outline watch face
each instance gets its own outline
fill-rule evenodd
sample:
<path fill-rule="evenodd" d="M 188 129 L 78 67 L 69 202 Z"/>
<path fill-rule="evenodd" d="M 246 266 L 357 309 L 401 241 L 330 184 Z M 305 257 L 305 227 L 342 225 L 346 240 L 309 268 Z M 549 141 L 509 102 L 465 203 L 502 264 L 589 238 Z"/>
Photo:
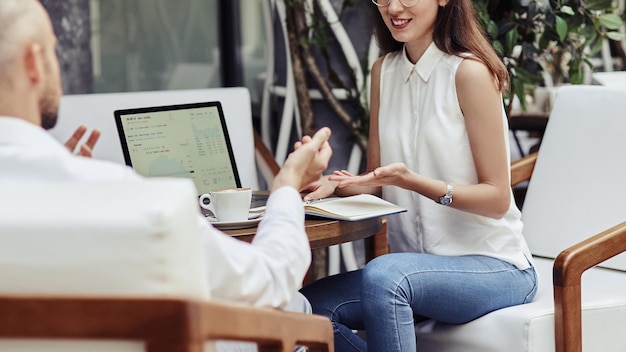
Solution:
<path fill-rule="evenodd" d="M 452 202 L 452 197 L 446 195 L 439 198 L 439 203 L 443 205 L 450 205 Z"/>

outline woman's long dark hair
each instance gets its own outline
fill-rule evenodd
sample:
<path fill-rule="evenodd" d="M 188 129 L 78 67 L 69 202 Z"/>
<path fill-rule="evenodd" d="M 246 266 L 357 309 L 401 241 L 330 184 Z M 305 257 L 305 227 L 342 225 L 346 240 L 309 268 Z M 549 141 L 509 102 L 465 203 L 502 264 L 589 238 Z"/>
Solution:
<path fill-rule="evenodd" d="M 458 55 L 466 53 L 474 54 L 474 58 L 484 63 L 493 74 L 497 80 L 499 91 L 504 92 L 509 86 L 509 77 L 507 69 L 487 39 L 485 32 L 478 20 L 471 0 L 449 0 L 445 7 L 440 7 L 436 18 L 433 36 L 434 42 L 440 50 L 452 55 Z M 396 41 L 387 27 L 376 6 L 372 4 L 375 27 L 374 29 L 379 47 L 384 54 L 402 49 L 403 43 Z"/>

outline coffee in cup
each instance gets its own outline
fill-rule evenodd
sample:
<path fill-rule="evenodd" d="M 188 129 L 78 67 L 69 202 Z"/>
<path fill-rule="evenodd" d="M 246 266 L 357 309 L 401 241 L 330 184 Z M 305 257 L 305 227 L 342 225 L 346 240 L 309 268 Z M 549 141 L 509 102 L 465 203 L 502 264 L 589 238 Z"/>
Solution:
<path fill-rule="evenodd" d="M 243 221 L 248 220 L 249 212 L 251 201 L 252 192 L 251 188 L 232 188 L 230 189 L 226 189 L 216 190 L 203 194 L 199 198 L 199 205 L 203 208 L 211 211 L 215 216 L 218 221 L 222 222 Z"/>

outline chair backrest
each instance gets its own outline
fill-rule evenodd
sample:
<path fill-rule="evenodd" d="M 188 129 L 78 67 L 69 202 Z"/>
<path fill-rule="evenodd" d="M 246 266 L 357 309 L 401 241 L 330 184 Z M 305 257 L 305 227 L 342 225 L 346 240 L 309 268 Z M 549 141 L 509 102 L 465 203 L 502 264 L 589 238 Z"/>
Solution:
<path fill-rule="evenodd" d="M 255 167 L 255 152 L 253 138 L 253 131 L 250 96 L 248 88 L 242 87 L 232 88 L 221 88 L 186 90 L 115 93 L 108 93 L 68 95 L 62 97 L 60 105 L 58 125 L 50 131 L 59 141 L 64 142 L 69 138 L 78 125 L 84 124 L 91 128 L 99 128 L 103 132 L 100 140 L 94 149 L 94 157 L 124 163 L 123 156 L 113 113 L 116 109 L 121 109 L 212 101 L 220 101 L 224 112 L 230 137 L 233 142 L 234 154 L 243 187 L 259 189 L 257 171 Z"/>
<path fill-rule="evenodd" d="M 195 189 L 191 180 L 156 178 L 141 182 L 136 181 L 83 183 L 0 184 L 0 295 L 118 296 L 129 297 L 170 297 L 190 299 L 209 299 L 205 258 L 202 249 Z"/>
<path fill-rule="evenodd" d="M 560 251 L 607 228 L 626 220 L 626 158 L 623 153 L 626 149 L 626 89 L 595 86 L 562 86 L 558 91 L 539 151 L 537 161 L 528 188 L 523 207 L 524 234 L 534 255 L 555 258 Z M 603 266 L 626 271 L 626 256 L 621 255 L 604 262 Z"/>

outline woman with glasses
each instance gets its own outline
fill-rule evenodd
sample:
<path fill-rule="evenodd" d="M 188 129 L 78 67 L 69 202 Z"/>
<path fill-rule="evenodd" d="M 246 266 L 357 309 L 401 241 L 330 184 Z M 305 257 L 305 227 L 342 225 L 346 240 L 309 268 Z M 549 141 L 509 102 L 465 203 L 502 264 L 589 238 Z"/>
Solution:
<path fill-rule="evenodd" d="M 452 324 L 463 324 L 500 308 L 531 302 L 536 292 L 536 278 L 530 253 L 522 235 L 521 215 L 514 201 L 510 184 L 510 163 L 507 120 L 501 97 L 509 83 L 507 70 L 484 35 L 470 0 L 372 0 L 375 13 L 375 30 L 380 47 L 385 55 L 377 60 L 372 67 L 370 128 L 367 172 L 357 176 L 344 171 L 337 171 L 309 187 L 313 190 L 304 200 L 328 196 L 372 193 L 407 208 L 408 212 L 387 216 L 388 240 L 392 253 L 374 259 L 362 269 L 325 278 L 302 289 L 317 314 L 328 316 L 333 321 L 336 351 L 417 351 L 414 322 L 429 319 Z M 352 331 L 365 329 L 366 341 Z"/>

